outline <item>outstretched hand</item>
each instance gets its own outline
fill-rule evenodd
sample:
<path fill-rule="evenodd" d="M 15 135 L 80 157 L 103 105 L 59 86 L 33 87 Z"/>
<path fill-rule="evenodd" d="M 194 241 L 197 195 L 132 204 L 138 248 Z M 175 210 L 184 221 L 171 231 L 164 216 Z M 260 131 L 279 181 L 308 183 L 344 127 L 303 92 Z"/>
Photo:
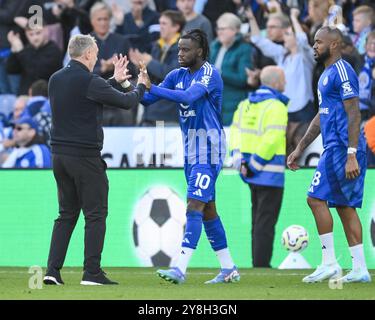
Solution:
<path fill-rule="evenodd" d="M 144 61 L 141 60 L 139 63 L 139 69 L 140 73 L 144 73 L 147 74 L 147 68 L 144 62 Z"/>
<path fill-rule="evenodd" d="M 121 53 L 118 57 L 118 55 L 113 56 L 114 73 L 114 77 L 117 82 L 121 83 L 131 78 L 131 75 L 128 74 L 129 69 L 128 71 L 127 67 L 129 63 L 129 60 L 128 60 L 126 55 L 124 56 L 123 57 Z"/>
<path fill-rule="evenodd" d="M 151 82 L 149 76 L 147 72 L 146 63 L 145 65 L 144 61 L 140 61 L 139 64 L 139 68 L 138 83 L 136 84 L 144 84 L 148 90 L 149 89 L 151 88 Z"/>

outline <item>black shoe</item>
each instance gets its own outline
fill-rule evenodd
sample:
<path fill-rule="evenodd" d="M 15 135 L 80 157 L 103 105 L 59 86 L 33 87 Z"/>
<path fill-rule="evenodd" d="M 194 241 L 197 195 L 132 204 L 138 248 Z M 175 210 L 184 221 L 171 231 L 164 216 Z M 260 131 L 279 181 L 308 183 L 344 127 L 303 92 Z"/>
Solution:
<path fill-rule="evenodd" d="M 45 276 L 43 279 L 43 283 L 47 285 L 63 285 L 64 283 L 62 280 L 61 276 L 59 271 L 54 270 L 52 271 L 47 271 Z"/>
<path fill-rule="evenodd" d="M 106 275 L 105 272 L 102 271 L 97 274 L 92 274 L 86 271 L 84 271 L 83 277 L 81 282 L 79 283 L 82 285 L 118 285 L 118 283 L 113 281 L 112 281 L 105 276 Z"/>

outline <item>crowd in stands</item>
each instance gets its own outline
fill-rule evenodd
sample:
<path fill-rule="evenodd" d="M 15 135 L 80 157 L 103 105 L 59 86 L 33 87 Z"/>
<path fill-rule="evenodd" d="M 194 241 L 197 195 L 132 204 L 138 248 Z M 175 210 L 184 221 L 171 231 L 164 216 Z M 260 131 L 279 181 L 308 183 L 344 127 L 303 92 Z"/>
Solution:
<path fill-rule="evenodd" d="M 117 54 L 127 55 L 130 61 L 129 69 L 135 80 L 139 61 L 143 60 L 153 83 L 159 84 L 169 72 L 178 66 L 178 42 L 180 35 L 190 29 L 199 28 L 205 31 L 210 42 L 210 62 L 220 71 L 224 84 L 222 116 L 224 126 L 230 126 L 235 111 L 239 103 L 259 87 L 259 75 L 263 67 L 276 64 L 284 70 L 286 77 L 285 95 L 291 100 L 288 106 L 287 153 L 297 144 L 318 110 L 317 82 L 325 66 L 315 63 L 312 47 L 316 31 L 323 25 L 336 25 L 344 35 L 342 51 L 343 58 L 351 64 L 359 76 L 362 125 L 366 130 L 367 140 L 374 142 L 374 137 L 369 137 L 375 130 L 375 1 L 368 0 L 167 0 L 0 0 L 0 167 L 11 166 L 24 167 L 33 162 L 37 167 L 49 167 L 50 161 L 44 152 L 49 145 L 49 128 L 51 116 L 48 99 L 48 79 L 56 71 L 68 63 L 67 44 L 72 36 L 79 33 L 94 35 L 99 48 L 99 57 L 94 72 L 107 79 L 113 74 L 112 57 Z M 146 107 L 140 105 L 134 110 L 123 110 L 109 107 L 105 108 L 103 120 L 105 126 L 154 126 L 157 121 L 164 121 L 166 125 L 178 125 L 178 106 L 173 102 L 162 100 Z M 29 9 L 36 5 L 42 9 L 42 23 L 37 25 L 29 23 L 35 20 L 35 11 Z M 12 161 L 16 154 L 27 153 L 31 150 L 35 150 L 34 160 L 29 154 L 20 161 Z M 375 165 L 374 146 L 368 150 L 369 165 Z"/>

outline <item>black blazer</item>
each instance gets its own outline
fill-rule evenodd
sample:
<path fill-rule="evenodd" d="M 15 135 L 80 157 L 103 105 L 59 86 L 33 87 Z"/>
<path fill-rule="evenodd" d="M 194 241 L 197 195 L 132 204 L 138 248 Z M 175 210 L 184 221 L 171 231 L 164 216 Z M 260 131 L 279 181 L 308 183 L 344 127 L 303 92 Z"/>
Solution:
<path fill-rule="evenodd" d="M 52 153 L 82 156 L 100 156 L 100 151 L 103 145 L 103 132 L 102 127 L 103 109 L 103 105 L 108 105 L 124 109 L 129 109 L 136 106 L 143 97 L 145 90 L 145 85 L 140 85 L 130 92 L 124 93 L 122 88 L 113 78 L 107 81 L 97 75 L 90 72 L 84 65 L 77 61 L 71 60 L 69 64 L 64 68 L 52 75 L 49 82 L 49 96 L 51 105 L 52 117 L 51 140 Z"/>

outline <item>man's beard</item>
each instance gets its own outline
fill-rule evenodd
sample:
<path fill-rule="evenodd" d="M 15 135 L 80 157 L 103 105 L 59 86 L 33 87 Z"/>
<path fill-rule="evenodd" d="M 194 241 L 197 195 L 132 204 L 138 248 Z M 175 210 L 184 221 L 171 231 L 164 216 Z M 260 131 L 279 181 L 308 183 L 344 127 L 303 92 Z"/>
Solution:
<path fill-rule="evenodd" d="M 317 62 L 324 63 L 330 56 L 330 52 L 328 48 L 323 52 L 323 53 L 318 56 L 317 55 L 315 59 Z"/>
<path fill-rule="evenodd" d="M 190 68 L 194 66 L 195 66 L 196 62 L 197 64 L 197 59 L 195 58 L 187 62 L 185 61 L 184 67 Z"/>

